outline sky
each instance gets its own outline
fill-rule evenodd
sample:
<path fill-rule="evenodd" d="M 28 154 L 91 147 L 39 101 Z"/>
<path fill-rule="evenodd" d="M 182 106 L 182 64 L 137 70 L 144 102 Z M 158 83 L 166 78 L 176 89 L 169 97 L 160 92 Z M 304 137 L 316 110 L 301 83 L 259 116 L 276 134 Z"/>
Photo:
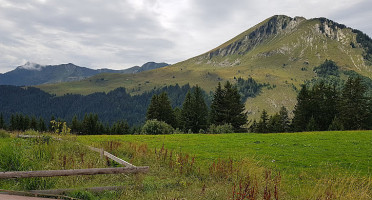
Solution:
<path fill-rule="evenodd" d="M 176 63 L 201 54 L 214 48 L 262 21 L 274 15 L 284 14 L 291 17 L 300 16 L 307 18 L 325 17 L 350 27 L 360 30 L 372 37 L 372 0 L 237 0 L 93 0 L 0 0 L 0 74 L 9 71 L 29 61 L 43 65 L 52 65 L 66 63 L 73 63 L 77 65 L 92 68 L 102 68 L 123 69 L 151 61 L 158 62 Z"/>

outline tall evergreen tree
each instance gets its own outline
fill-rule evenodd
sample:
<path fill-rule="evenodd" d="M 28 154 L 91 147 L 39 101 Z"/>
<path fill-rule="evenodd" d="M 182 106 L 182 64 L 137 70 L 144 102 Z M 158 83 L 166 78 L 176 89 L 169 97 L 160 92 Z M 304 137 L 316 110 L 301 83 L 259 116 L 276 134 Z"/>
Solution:
<path fill-rule="evenodd" d="M 322 80 L 321 82 L 315 85 L 311 91 L 310 99 L 311 107 L 309 107 L 309 111 L 314 118 L 315 122 L 317 126 L 318 130 L 324 131 L 328 130 L 328 128 L 331 123 L 333 118 L 337 115 L 338 93 L 335 87 L 327 86 Z"/>
<path fill-rule="evenodd" d="M 16 116 L 14 114 L 11 114 L 10 125 L 10 130 L 14 131 L 14 129 L 15 131 L 17 127 Z"/>
<path fill-rule="evenodd" d="M 212 124 L 220 125 L 227 124 L 231 124 L 236 132 L 241 130 L 241 126 L 247 123 L 247 116 L 244 112 L 245 108 L 243 103 L 241 101 L 241 97 L 236 87 L 232 85 L 228 80 L 224 86 L 224 89 L 222 89 L 220 83 L 219 83 L 217 88 L 215 92 L 211 107 L 211 114 L 210 118 Z"/>
<path fill-rule="evenodd" d="M 206 131 L 207 127 L 208 109 L 206 104 L 201 90 L 199 86 L 196 86 L 193 92 L 192 93 L 189 91 L 186 96 L 182 109 L 181 113 L 182 117 L 183 130 L 187 133 L 190 129 L 193 133 L 198 133 L 201 129 Z"/>
<path fill-rule="evenodd" d="M 262 133 L 266 133 L 270 130 L 268 130 L 269 117 L 266 110 L 263 110 L 261 115 L 260 120 L 257 125 L 257 132 Z"/>
<path fill-rule="evenodd" d="M 288 110 L 283 106 L 282 106 L 279 112 L 280 126 L 280 127 L 278 131 L 279 132 L 286 132 L 290 131 L 290 120 L 288 114 Z"/>
<path fill-rule="evenodd" d="M 306 130 L 306 127 L 310 118 L 311 118 L 311 108 L 310 95 L 306 85 L 302 85 L 302 87 L 297 97 L 297 103 L 293 112 L 294 112 L 294 117 L 292 121 L 294 131 L 302 131 Z"/>
<path fill-rule="evenodd" d="M 79 133 L 81 130 L 81 123 L 78 119 L 77 115 L 74 115 L 73 119 L 72 117 L 71 126 L 71 132 L 74 133 Z"/>
<path fill-rule="evenodd" d="M 226 114 L 226 120 L 227 124 L 231 124 L 234 128 L 235 132 L 242 131 L 241 126 L 247 123 L 247 116 L 245 112 L 245 106 L 243 102 L 241 101 L 241 97 L 238 91 L 236 86 L 234 86 L 228 81 L 227 81 L 224 87 L 225 93 L 225 103 L 227 107 Z"/>
<path fill-rule="evenodd" d="M 38 130 L 38 126 L 37 121 L 35 116 L 32 116 L 31 118 L 30 125 L 30 129 L 37 130 Z"/>
<path fill-rule="evenodd" d="M 206 130 L 208 125 L 208 109 L 204 99 L 203 94 L 201 88 L 197 85 L 196 84 L 193 95 L 193 109 L 195 113 L 195 126 L 193 127 L 193 131 L 195 132 L 201 130 Z"/>
<path fill-rule="evenodd" d="M 368 98 L 364 97 L 367 89 L 363 83 L 360 77 L 352 78 L 349 77 L 343 89 L 339 109 L 340 107 L 340 120 L 346 130 L 350 130 L 365 129 L 369 128 L 371 122 L 369 120 L 371 115 L 370 110 L 368 103 Z"/>
<path fill-rule="evenodd" d="M 0 129 L 5 129 L 5 123 L 2 112 L 0 115 Z"/>
<path fill-rule="evenodd" d="M 195 115 L 193 107 L 193 100 L 190 90 L 186 95 L 183 105 L 182 104 L 181 116 L 182 122 L 181 120 L 182 126 L 182 128 L 184 132 L 188 132 L 188 131 L 193 129 L 194 123 L 194 119 Z"/>
<path fill-rule="evenodd" d="M 39 119 L 38 128 L 39 131 L 44 132 L 47 130 L 45 123 L 43 118 L 40 117 Z"/>
<path fill-rule="evenodd" d="M 224 91 L 222 90 L 221 83 L 219 82 L 213 97 L 212 104 L 211 103 L 210 120 L 211 124 L 219 125 L 223 125 L 225 122 L 224 123 L 225 116 L 224 112 L 225 108 L 224 95 Z"/>
<path fill-rule="evenodd" d="M 175 127 L 176 125 L 175 115 L 171 105 L 171 103 L 168 97 L 167 93 L 164 92 L 158 95 L 154 95 L 151 100 L 150 105 L 149 105 L 146 117 L 147 120 L 156 119 L 160 121 L 162 121 Z"/>

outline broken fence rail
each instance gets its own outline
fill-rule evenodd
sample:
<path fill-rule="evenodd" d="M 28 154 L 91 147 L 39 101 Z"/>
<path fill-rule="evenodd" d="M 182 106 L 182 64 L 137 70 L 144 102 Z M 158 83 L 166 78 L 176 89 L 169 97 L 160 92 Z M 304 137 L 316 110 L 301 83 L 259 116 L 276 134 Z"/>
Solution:
<path fill-rule="evenodd" d="M 21 178 L 42 177 L 46 177 L 65 176 L 86 175 L 108 174 L 112 174 L 133 173 L 144 173 L 148 172 L 149 168 L 148 166 L 143 166 L 145 167 L 133 167 L 111 168 L 100 168 L 80 169 L 58 170 L 53 170 L 31 171 L 18 171 L 4 172 L 0 172 L 0 179 L 17 178 Z"/>

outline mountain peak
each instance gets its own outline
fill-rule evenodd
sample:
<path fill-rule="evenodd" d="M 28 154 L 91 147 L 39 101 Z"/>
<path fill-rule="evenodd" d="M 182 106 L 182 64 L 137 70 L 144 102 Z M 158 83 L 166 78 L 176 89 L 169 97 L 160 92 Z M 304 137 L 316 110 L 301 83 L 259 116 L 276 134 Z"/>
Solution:
<path fill-rule="evenodd" d="M 42 65 L 35 63 L 34 63 L 27 61 L 29 62 L 27 62 L 23 65 L 18 67 L 18 69 L 33 70 L 40 71 L 46 66 Z"/>

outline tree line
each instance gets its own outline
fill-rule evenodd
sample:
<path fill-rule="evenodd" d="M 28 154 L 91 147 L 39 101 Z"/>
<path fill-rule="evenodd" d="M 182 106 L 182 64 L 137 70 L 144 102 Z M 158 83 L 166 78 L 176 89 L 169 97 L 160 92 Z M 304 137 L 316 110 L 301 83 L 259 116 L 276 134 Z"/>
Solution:
<path fill-rule="evenodd" d="M 133 134 L 139 130 L 136 126 L 130 127 L 128 123 L 124 120 L 116 121 L 111 125 L 107 123 L 103 123 L 99 118 L 97 114 L 89 113 L 90 114 L 85 114 L 83 119 L 79 120 L 77 116 L 75 115 L 70 123 L 66 123 L 70 129 L 71 133 L 82 135 L 110 134 L 120 135 L 127 134 Z M 33 130 L 41 132 L 53 132 L 62 133 L 63 124 L 67 122 L 61 118 L 56 119 L 53 115 L 50 119 L 47 124 L 42 117 L 37 118 L 34 116 L 29 117 L 28 115 L 18 114 L 12 114 L 9 123 L 6 123 L 4 119 L 3 114 L 0 114 L 0 129 L 3 129 L 11 131 L 20 131 Z M 58 131 L 55 129 L 60 129 Z"/>
<path fill-rule="evenodd" d="M 171 103 L 165 92 L 158 95 L 154 95 L 152 98 L 146 115 L 147 123 L 154 124 L 154 127 L 159 125 L 154 123 L 152 120 L 156 120 L 170 125 L 179 131 L 185 133 L 204 133 L 210 130 L 211 127 L 222 126 L 231 126 L 231 132 L 238 132 L 243 130 L 241 127 L 247 123 L 247 115 L 244 111 L 245 109 L 244 104 L 241 99 L 242 99 L 236 86 L 227 81 L 223 88 L 219 82 L 214 94 L 211 105 L 209 109 L 202 94 L 201 88 L 197 85 L 194 89 L 189 90 L 182 105 L 182 107 L 173 109 L 170 105 Z"/>
<path fill-rule="evenodd" d="M 336 85 L 326 84 L 322 80 L 311 88 L 310 88 L 304 84 L 301 89 L 297 97 L 297 103 L 293 112 L 294 116 L 291 122 L 290 120 L 286 108 L 282 107 L 279 113 L 269 117 L 267 113 L 264 109 L 258 122 L 254 121 L 250 127 L 251 132 L 269 133 L 267 132 L 310 131 L 345 130 L 359 130 L 372 129 L 372 100 L 367 94 L 367 85 L 363 83 L 363 79 L 360 77 L 351 77 L 351 75 L 341 89 L 337 89 Z"/>

